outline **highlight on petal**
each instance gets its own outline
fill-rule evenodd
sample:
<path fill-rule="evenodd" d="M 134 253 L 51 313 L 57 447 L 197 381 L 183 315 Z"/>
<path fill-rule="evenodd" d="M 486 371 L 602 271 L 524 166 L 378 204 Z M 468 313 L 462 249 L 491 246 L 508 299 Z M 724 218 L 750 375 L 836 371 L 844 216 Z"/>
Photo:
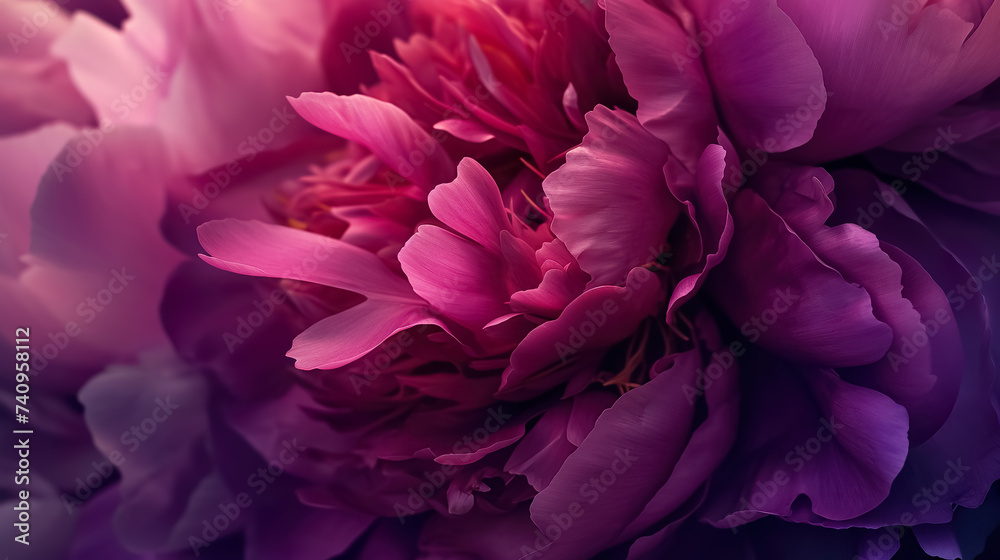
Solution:
<path fill-rule="evenodd" d="M 404 279 L 395 274 L 374 254 L 336 239 L 287 227 L 260 222 L 226 219 L 206 223 L 198 228 L 199 240 L 211 256 L 202 256 L 203 260 L 221 269 L 243 274 L 300 280 L 353 291 L 367 296 L 420 303 Z"/>
<path fill-rule="evenodd" d="M 428 308 L 404 303 L 392 303 L 374 299 L 362 303 L 352 308 L 321 320 L 297 337 L 287 355 L 294 358 L 299 369 L 333 369 L 350 363 L 367 354 L 391 336 L 415 325 L 428 324 L 441 325 Z"/>
<path fill-rule="evenodd" d="M 600 106 L 586 117 L 590 129 L 582 145 L 567 154 L 567 163 L 546 178 L 544 188 L 555 217 L 551 228 L 577 259 L 582 269 L 592 276 L 589 287 L 620 283 L 632 268 L 656 259 L 682 208 L 666 187 L 662 169 L 671 153 L 667 146 L 645 131 L 632 115 Z"/>
<path fill-rule="evenodd" d="M 458 177 L 452 182 L 439 185 L 428 195 L 428 204 L 433 214 L 446 225 L 495 253 L 500 254 L 500 231 L 510 231 L 510 223 L 496 183 L 490 174 L 477 162 L 470 158 L 465 158 L 458 165 Z"/>
<path fill-rule="evenodd" d="M 438 184 L 454 179 L 454 165 L 438 139 L 422 128 L 400 109 L 394 105 L 363 95 L 339 96 L 332 93 L 304 93 L 297 98 L 290 98 L 293 108 L 311 123 L 332 134 L 364 145 L 395 171 L 415 184 L 429 190 Z"/>

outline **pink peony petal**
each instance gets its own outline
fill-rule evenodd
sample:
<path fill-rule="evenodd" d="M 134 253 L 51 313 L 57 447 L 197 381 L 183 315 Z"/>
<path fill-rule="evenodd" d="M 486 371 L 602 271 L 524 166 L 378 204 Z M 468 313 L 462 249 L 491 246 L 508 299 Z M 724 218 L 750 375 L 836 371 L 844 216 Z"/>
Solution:
<path fill-rule="evenodd" d="M 295 110 L 311 123 L 330 133 L 366 146 L 387 165 L 415 184 L 428 190 L 455 177 L 454 164 L 436 138 L 419 126 L 405 113 L 394 105 L 362 95 L 340 96 L 330 93 L 305 93 L 296 98 L 290 100 Z"/>
<path fill-rule="evenodd" d="M 552 224 L 553 231 L 577 259 L 582 269 L 592 276 L 589 287 L 621 283 L 632 268 L 651 261 L 658 255 L 676 218 L 680 215 L 681 207 L 666 187 L 662 169 L 669 155 L 667 147 L 645 131 L 631 115 L 600 106 L 586 117 L 591 128 L 582 145 L 567 154 L 567 163 L 545 179 L 544 188 L 555 217 Z"/>

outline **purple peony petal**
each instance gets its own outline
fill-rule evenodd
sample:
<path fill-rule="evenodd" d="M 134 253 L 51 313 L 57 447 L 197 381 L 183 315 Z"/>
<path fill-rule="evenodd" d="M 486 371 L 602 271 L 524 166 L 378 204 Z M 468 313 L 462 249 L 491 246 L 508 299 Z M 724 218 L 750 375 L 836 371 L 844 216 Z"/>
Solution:
<path fill-rule="evenodd" d="M 862 288 L 849 282 L 837 271 L 821 261 L 818 257 L 757 194 L 744 190 L 730 204 L 736 227 L 726 260 L 712 272 L 708 287 L 734 323 L 750 341 L 794 359 L 836 367 L 867 364 L 880 359 L 888 349 L 892 339 L 891 327 L 873 317 L 871 298 Z"/>
<path fill-rule="evenodd" d="M 791 365 L 765 359 L 755 364 L 760 377 L 754 379 L 755 390 L 748 398 L 741 428 L 746 435 L 715 478 L 719 483 L 703 517 L 715 526 L 731 528 L 768 514 L 784 516 L 805 511 L 834 521 L 851 519 L 872 510 L 887 497 L 894 479 L 899 474 L 907 455 L 908 416 L 905 409 L 881 393 L 845 382 L 832 371 Z"/>

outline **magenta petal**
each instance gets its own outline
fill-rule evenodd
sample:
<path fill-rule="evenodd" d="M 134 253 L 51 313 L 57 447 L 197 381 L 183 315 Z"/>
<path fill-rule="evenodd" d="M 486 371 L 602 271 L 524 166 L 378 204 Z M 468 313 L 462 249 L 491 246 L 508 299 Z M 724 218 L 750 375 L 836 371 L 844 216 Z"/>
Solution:
<path fill-rule="evenodd" d="M 646 269 L 636 268 L 629 275 L 625 286 L 602 286 L 588 290 L 571 302 L 557 319 L 542 324 L 531 331 L 512 353 L 509 367 L 505 370 L 498 396 L 507 399 L 525 398 L 538 395 L 566 381 L 580 371 L 585 372 L 593 367 L 586 354 L 606 348 L 622 340 L 637 328 L 641 320 L 653 313 L 660 297 L 661 284 L 657 277 Z M 595 327 L 591 336 L 583 337 L 580 329 L 586 322 Z M 554 371 L 535 377 L 546 369 L 561 365 Z M 575 367 L 577 361 L 582 362 L 580 370 Z"/>
<path fill-rule="evenodd" d="M 512 445 L 522 439 L 525 433 L 526 429 L 523 423 L 517 423 L 504 426 L 494 433 L 483 447 L 476 449 L 468 449 L 461 451 L 454 450 L 450 453 L 442 454 L 434 458 L 437 463 L 447 465 L 472 465 L 489 454 Z"/>
<path fill-rule="evenodd" d="M 58 122 L 64 122 L 82 126 L 90 125 L 94 119 L 92 110 L 73 85 L 64 63 L 56 58 L 30 58 L 19 60 L 12 57 L 0 57 L 0 107 L 4 111 L 0 121 L 0 134 L 4 135 L 25 132 L 42 125 Z M 30 3 L 14 3 L 30 6 Z"/>
<path fill-rule="evenodd" d="M 682 271 L 688 275 L 679 280 L 671 294 L 668 306 L 668 321 L 672 321 L 677 310 L 694 296 L 707 279 L 707 273 L 721 262 L 725 256 L 734 230 L 733 219 L 729 212 L 724 190 L 723 180 L 729 151 L 718 145 L 711 145 L 706 148 L 698 162 L 694 179 L 667 181 L 673 195 L 686 207 L 687 214 L 700 236 L 703 263 L 692 271 Z"/>
<path fill-rule="evenodd" d="M 473 143 L 481 143 L 486 142 L 495 138 L 494 134 L 488 129 L 482 125 L 474 122 L 458 119 L 446 119 L 435 124 L 435 129 L 444 131 L 462 140 Z"/>
<path fill-rule="evenodd" d="M 831 94 L 813 139 L 795 154 L 815 160 L 831 160 L 879 146 L 990 84 L 1000 76 L 1000 59 L 996 55 L 996 39 L 1000 24 L 1000 4 L 992 3 L 979 22 L 979 15 L 955 13 L 974 6 L 979 2 L 918 2 L 912 15 L 893 2 L 867 1 L 817 4 L 809 0 L 779 0 L 780 7 L 795 22 L 823 69 L 823 80 Z M 898 87 L 901 79 L 910 85 L 905 91 Z"/>
<path fill-rule="evenodd" d="M 675 17 L 643 0 L 606 0 L 607 28 L 610 35 L 610 42 L 630 93 L 639 103 L 637 115 L 644 127 L 669 146 L 689 168 L 693 168 L 704 147 L 712 143 L 717 135 L 718 119 L 715 112 L 712 88 L 703 66 L 699 61 L 686 59 L 683 54 L 688 44 L 688 34 Z M 683 61 L 689 64 L 678 64 L 678 56 Z"/>
<path fill-rule="evenodd" d="M 448 316 L 471 327 L 481 328 L 493 320 L 511 312 L 506 305 L 507 295 L 501 277 L 501 263 L 498 257 L 484 248 L 439 227 L 427 225 L 421 226 L 399 253 L 399 261 L 415 292 L 436 308 Z"/>
<path fill-rule="evenodd" d="M 901 170 L 912 179 L 918 172 L 920 184 L 944 199 L 995 215 L 1000 215 L 1000 201 L 996 198 L 999 170 L 981 170 L 956 158 L 958 148 L 974 148 L 974 144 L 954 146 L 948 154 L 942 154 L 941 159 L 923 171 L 912 162 L 913 154 L 890 152 L 886 150 L 873 150 L 866 155 L 881 172 L 898 174 Z M 977 159 L 983 162 L 994 160 L 997 150 L 991 143 L 984 143 L 980 148 L 983 153 L 977 155 Z M 858 209 L 857 214 L 851 218 L 861 224 L 872 218 L 867 208 L 873 203 L 882 204 L 872 199 Z M 933 140 L 921 146 L 933 146 Z"/>
<path fill-rule="evenodd" d="M 362 95 L 340 96 L 330 93 L 304 93 L 297 98 L 289 99 L 295 110 L 311 123 L 333 134 L 366 146 L 387 165 L 417 185 L 429 190 L 440 183 L 452 180 L 455 176 L 455 167 L 447 153 L 434 137 L 415 123 L 408 115 L 395 105 Z"/>
<path fill-rule="evenodd" d="M 439 185 L 428 195 L 428 204 L 434 216 L 446 225 L 498 255 L 500 254 L 500 231 L 510 231 L 510 222 L 500 196 L 498 186 L 490 174 L 476 161 L 470 158 L 465 158 L 459 164 L 457 178 L 452 182 Z"/>
<path fill-rule="evenodd" d="M 527 242 L 504 230 L 500 237 L 504 266 L 504 275 L 507 281 L 507 292 L 514 292 L 538 287 L 543 278 L 536 261 L 536 253 Z"/>
<path fill-rule="evenodd" d="M 67 555 L 58 555 L 50 552 L 27 558 L 26 560 L 46 558 L 65 558 L 69 560 L 87 560 L 91 558 L 101 558 L 107 560 L 149 560 L 156 555 L 129 551 L 118 538 L 113 529 L 113 518 L 121 500 L 121 491 L 120 484 L 111 484 L 85 502 L 78 516 L 65 516 L 65 508 L 60 512 L 69 521 L 76 522 L 76 534 L 71 542 L 58 543 L 64 546 L 72 544 L 72 552 Z M 45 527 L 46 540 L 40 543 L 44 546 L 71 539 L 49 538 L 57 534 L 54 528 Z M 37 554 L 45 549 L 32 551 Z M 32 542 L 32 548 L 38 545 Z"/>
<path fill-rule="evenodd" d="M 413 326 L 424 324 L 441 325 L 427 307 L 404 303 L 389 302 L 372 299 L 318 322 L 296 337 L 287 355 L 296 360 L 296 367 L 303 370 L 316 369 L 334 369 L 348 364 L 362 357 L 394 334 Z"/>
<path fill-rule="evenodd" d="M 705 51 L 704 58 L 723 120 L 734 138 L 740 144 L 769 152 L 782 152 L 805 144 L 813 135 L 827 102 L 827 90 L 824 85 L 824 72 L 802 34 L 793 22 L 778 6 L 776 0 L 751 0 L 735 3 L 729 0 L 692 1 L 692 10 L 697 13 L 701 22 L 722 21 L 723 12 L 727 10 L 733 14 L 733 20 Z"/>
<path fill-rule="evenodd" d="M 577 265 L 571 264 L 568 271 L 561 268 L 554 268 L 546 271 L 537 288 L 517 292 L 511 295 L 511 308 L 516 311 L 523 312 L 529 312 L 553 319 L 559 316 L 563 309 L 579 295 L 584 290 L 588 277 L 580 271 Z"/>
<path fill-rule="evenodd" d="M 620 283 L 632 268 L 649 262 L 658 256 L 670 230 L 682 209 L 666 187 L 662 169 L 670 153 L 667 146 L 645 131 L 629 113 L 599 106 L 586 116 L 590 129 L 581 146 L 567 153 L 567 163 L 546 178 L 544 188 L 555 217 L 552 224 L 553 231 L 577 259 L 582 269 L 591 275 L 590 287 Z"/>
<path fill-rule="evenodd" d="M 618 397 L 608 392 L 584 392 L 573 398 L 573 407 L 566 428 L 566 439 L 578 448 L 593 429 L 597 420 L 604 411 L 611 407 Z"/>
<path fill-rule="evenodd" d="M 694 397 L 703 398 L 708 412 L 708 417 L 694 429 L 690 439 L 666 482 L 650 500 L 642 512 L 629 526 L 625 532 L 631 536 L 643 532 L 650 526 L 673 514 L 673 518 L 679 518 L 678 512 L 691 497 L 699 491 L 725 458 L 737 436 L 740 410 L 739 369 L 735 364 L 728 366 L 715 357 L 705 368 L 722 366 L 722 373 L 715 377 L 706 379 L 705 388 L 701 395 L 693 395 L 688 389 L 684 389 L 691 405 L 695 405 Z M 713 332 L 711 340 L 706 342 L 706 349 L 712 351 L 715 356 L 725 356 L 728 349 L 723 347 L 717 333 Z M 671 366 L 671 358 L 667 357 L 654 364 L 654 372 L 658 375 L 669 374 L 669 370 L 663 372 L 662 368 Z"/>
<path fill-rule="evenodd" d="M 785 151 L 808 142 L 824 110 L 827 96 L 821 68 L 801 33 L 773 0 L 673 2 L 665 13 L 641 0 L 607 0 L 608 26 L 612 45 L 630 92 L 639 102 L 638 118 L 652 133 L 669 144 L 691 170 L 705 145 L 714 143 L 718 120 L 723 121 L 738 144 L 771 152 Z M 701 50 L 692 38 L 701 32 L 713 39 Z M 798 110 L 808 113 L 804 118 L 787 118 Z M 708 29 L 710 25 L 724 26 L 721 32 Z M 721 112 L 717 120 L 715 103 Z"/>
<path fill-rule="evenodd" d="M 579 394 L 572 399 L 563 401 L 547 411 L 518 444 L 504 467 L 505 471 L 516 474 L 524 475 L 534 489 L 540 491 L 548 486 L 561 469 L 567 457 L 576 450 L 593 428 L 600 414 L 614 403 L 615 398 L 611 393 L 603 391 L 592 391 Z"/>
<path fill-rule="evenodd" d="M 530 508 L 532 520 L 543 532 L 561 515 L 573 511 L 573 504 L 584 511 L 543 552 L 546 558 L 580 558 L 613 544 L 620 533 L 643 509 L 655 493 L 669 478 L 689 439 L 694 410 L 686 401 L 683 386 L 695 384 L 699 359 L 696 351 L 677 357 L 672 367 L 649 382 L 625 394 L 603 413 L 578 450 L 568 458 L 550 485 L 536 496 Z M 594 483 L 606 469 L 617 474 L 613 486 L 605 487 Z"/>
<path fill-rule="evenodd" d="M 203 260 L 221 269 L 241 274 L 300 280 L 356 292 L 370 297 L 418 304 L 423 303 L 413 293 L 406 281 L 391 270 L 374 254 L 339 240 L 293 228 L 254 221 L 226 219 L 205 223 L 197 229 L 203 248 L 213 256 L 202 256 Z"/>

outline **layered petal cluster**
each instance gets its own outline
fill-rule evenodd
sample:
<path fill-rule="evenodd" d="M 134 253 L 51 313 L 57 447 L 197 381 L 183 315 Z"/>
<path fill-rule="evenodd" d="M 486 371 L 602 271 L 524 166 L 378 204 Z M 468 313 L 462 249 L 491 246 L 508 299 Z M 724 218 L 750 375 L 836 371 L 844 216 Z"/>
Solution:
<path fill-rule="evenodd" d="M 563 464 L 576 449 L 597 459 L 607 451 L 604 435 L 589 437 L 599 414 L 614 403 L 623 416 L 653 414 L 614 401 L 617 394 L 635 388 L 638 404 L 658 393 L 657 384 L 693 382 L 700 357 L 691 345 L 713 344 L 711 323 L 705 325 L 709 342 L 695 342 L 671 329 L 695 333 L 678 310 L 704 282 L 705 273 L 720 262 L 733 229 L 721 188 L 725 152 L 719 145 L 707 148 L 697 176 L 689 174 L 664 145 L 641 128 L 632 114 L 600 107 L 587 117 L 590 131 L 580 147 L 569 152 L 566 164 L 544 181 L 546 207 L 536 209 L 545 219 L 532 227 L 514 211 L 491 175 L 471 158 L 458 163 L 456 180 L 436 186 L 425 199 L 429 213 L 398 252 L 358 242 L 347 230 L 308 231 L 257 222 L 218 221 L 198 228 L 207 263 L 230 272 L 308 282 L 321 287 L 347 309 L 323 319 L 297 337 L 289 351 L 299 369 L 328 369 L 326 374 L 303 373 L 321 419 L 349 445 L 350 453 L 322 459 L 302 473 L 316 484 L 299 495 L 313 505 L 360 508 L 375 514 L 405 516 L 432 509 L 451 515 L 480 516 L 483 509 L 531 526 L 524 501 L 560 493 L 583 475 L 564 473 Z M 645 480 L 621 498 L 625 525 L 579 532 L 583 536 L 564 540 L 558 557 L 574 557 L 595 546 L 609 546 L 635 535 L 690 499 L 728 448 L 735 426 L 733 384 L 713 392 L 710 407 L 720 415 L 697 441 L 714 452 L 684 460 L 680 454 L 698 421 L 690 404 L 676 409 L 677 425 L 661 426 L 677 434 L 677 450 L 647 464 L 668 474 L 674 465 L 691 475 Z M 411 199 L 401 196 L 369 207 L 389 230 L 404 224 L 393 220 L 385 205 Z M 416 495 L 429 475 L 444 495 Z M 339 192 L 331 184 L 303 191 L 315 195 Z M 685 376 L 657 374 L 682 367 Z M 530 531 L 522 535 L 526 547 L 536 540 Z M 426 546 L 454 546 L 448 538 Z M 618 448 L 624 458 L 637 447 Z M 656 512 L 639 515 L 645 503 Z M 365 493 L 375 487 L 386 489 L 373 496 Z"/>
<path fill-rule="evenodd" d="M 504 2 L 458 0 L 445 2 L 418 1 L 388 5 L 382 10 L 378 2 L 349 1 L 328 35 L 327 67 L 335 92 L 352 94 L 363 81 L 363 91 L 372 97 L 393 103 L 417 120 L 479 147 L 480 156 L 508 147 L 529 154 L 538 169 L 548 172 L 567 150 L 578 144 L 586 130 L 584 115 L 597 105 L 632 107 L 635 103 L 626 91 L 603 27 L 604 12 L 596 3 L 543 1 L 531 2 Z M 351 17 L 356 10 L 360 17 Z"/>

